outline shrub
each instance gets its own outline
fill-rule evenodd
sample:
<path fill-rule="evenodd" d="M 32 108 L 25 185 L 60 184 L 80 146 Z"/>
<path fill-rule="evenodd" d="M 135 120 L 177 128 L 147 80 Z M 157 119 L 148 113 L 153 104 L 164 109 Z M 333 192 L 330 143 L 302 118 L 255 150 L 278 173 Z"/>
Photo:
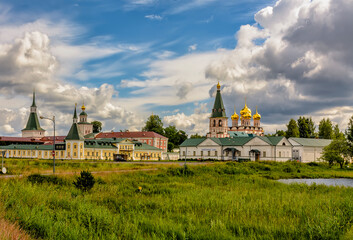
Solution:
<path fill-rule="evenodd" d="M 77 180 L 72 183 L 76 186 L 75 187 L 85 192 L 88 191 L 93 188 L 94 184 L 95 184 L 95 180 L 92 174 L 88 171 L 82 171 L 80 175 L 75 179 Z"/>
<path fill-rule="evenodd" d="M 319 166 L 319 164 L 315 162 L 310 162 L 306 165 L 313 166 Z"/>
<path fill-rule="evenodd" d="M 167 172 L 168 172 L 169 175 L 176 176 L 190 176 L 194 175 L 194 172 L 186 165 L 182 166 L 184 167 L 173 168 L 169 168 Z"/>
<path fill-rule="evenodd" d="M 47 175 L 33 174 L 32 174 L 27 177 L 27 180 L 33 184 L 38 184 L 49 183 L 57 185 L 63 185 L 64 183 L 63 179 L 60 178 L 56 176 L 51 175 L 45 176 Z"/>

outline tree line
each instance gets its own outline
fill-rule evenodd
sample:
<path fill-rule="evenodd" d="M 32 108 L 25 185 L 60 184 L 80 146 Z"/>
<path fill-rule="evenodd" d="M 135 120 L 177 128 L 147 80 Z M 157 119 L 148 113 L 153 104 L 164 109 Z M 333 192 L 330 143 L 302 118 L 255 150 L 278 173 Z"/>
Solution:
<path fill-rule="evenodd" d="M 292 137 L 309 138 L 333 139 L 345 139 L 345 134 L 340 131 L 338 124 L 334 125 L 332 121 L 328 118 L 323 118 L 320 122 L 318 127 L 318 131 L 316 131 L 316 127 L 311 117 L 300 116 L 297 120 L 291 119 L 287 125 L 287 130 L 279 130 L 273 135 L 280 136 L 284 136 L 288 138 Z"/>
<path fill-rule="evenodd" d="M 164 128 L 163 125 L 162 121 L 158 115 L 156 115 L 152 114 L 147 120 L 144 127 L 143 126 L 142 131 L 152 131 L 157 133 L 168 138 L 168 151 L 172 151 L 174 148 L 178 148 L 180 144 L 184 142 L 188 137 L 188 135 L 183 130 L 179 130 L 173 125 L 167 126 L 169 127 Z"/>

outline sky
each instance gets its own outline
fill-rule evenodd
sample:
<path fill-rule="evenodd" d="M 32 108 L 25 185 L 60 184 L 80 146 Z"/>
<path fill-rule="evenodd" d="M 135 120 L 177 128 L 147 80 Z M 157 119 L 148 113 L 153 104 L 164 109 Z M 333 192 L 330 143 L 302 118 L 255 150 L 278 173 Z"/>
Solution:
<path fill-rule="evenodd" d="M 353 47 L 353 1 L 349 0 L 221 0 L 50 0 L 2 0 L 0 4 L 0 136 L 20 136 L 28 118 L 34 88 L 39 115 L 56 117 L 57 134 L 66 135 L 70 128 L 75 104 L 85 105 L 89 121 L 97 120 L 103 122 L 103 131 L 140 130 L 152 113 L 161 117 L 165 126 L 174 125 L 190 134 L 206 134 L 208 130 L 208 120 L 213 105 L 217 82 L 220 81 L 222 95 L 228 118 L 232 115 L 235 107 L 238 114 L 243 107 L 245 99 L 254 113 L 257 105 L 265 133 L 272 133 L 280 129 L 285 130 L 290 119 L 302 116 L 312 117 L 317 126 L 322 118 L 329 118 L 344 130 L 353 112 Z M 51 121 L 41 120 L 41 125 L 51 136 L 53 127 Z"/>

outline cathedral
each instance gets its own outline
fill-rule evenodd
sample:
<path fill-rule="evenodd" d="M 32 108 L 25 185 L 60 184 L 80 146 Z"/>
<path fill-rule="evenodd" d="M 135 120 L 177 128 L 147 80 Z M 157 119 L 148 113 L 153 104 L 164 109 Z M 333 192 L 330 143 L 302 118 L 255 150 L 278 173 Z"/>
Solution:
<path fill-rule="evenodd" d="M 245 106 L 240 112 L 240 126 L 239 123 L 239 116 L 236 112 L 236 109 L 234 109 L 234 113 L 231 117 L 232 123 L 231 127 L 228 126 L 228 117 L 227 117 L 220 90 L 221 87 L 219 83 L 217 85 L 217 91 L 215 100 L 211 115 L 209 119 L 209 132 L 206 137 L 224 138 L 242 135 L 250 135 L 262 136 L 264 135 L 264 131 L 260 124 L 261 116 L 258 112 L 256 106 L 256 112 L 252 117 L 252 111 L 248 107 L 245 100 Z M 251 119 L 253 119 L 253 125 L 251 125 Z"/>

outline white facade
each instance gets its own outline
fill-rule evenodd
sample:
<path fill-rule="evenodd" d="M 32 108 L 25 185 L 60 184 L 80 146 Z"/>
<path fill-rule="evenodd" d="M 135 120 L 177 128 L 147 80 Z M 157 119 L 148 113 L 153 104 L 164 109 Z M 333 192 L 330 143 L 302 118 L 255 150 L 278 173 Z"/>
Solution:
<path fill-rule="evenodd" d="M 227 149 L 232 149 L 232 148 L 236 151 L 235 155 L 235 159 L 249 159 L 253 161 L 258 160 L 281 161 L 287 161 L 292 159 L 292 146 L 290 142 L 284 137 L 279 141 L 274 144 L 270 143 L 269 138 L 252 137 L 249 141 L 243 144 L 228 145 L 224 145 L 217 143 L 218 141 L 212 138 L 208 138 L 204 140 L 196 146 L 185 146 L 188 144 L 183 144 L 180 147 L 180 159 L 186 158 L 195 159 L 206 159 L 229 160 L 234 160 L 231 151 L 224 151 Z"/>
<path fill-rule="evenodd" d="M 325 139 L 317 139 L 297 138 L 289 138 L 290 143 L 293 145 L 293 159 L 304 163 L 311 162 L 320 161 L 324 147 L 330 144 L 331 140 Z"/>

